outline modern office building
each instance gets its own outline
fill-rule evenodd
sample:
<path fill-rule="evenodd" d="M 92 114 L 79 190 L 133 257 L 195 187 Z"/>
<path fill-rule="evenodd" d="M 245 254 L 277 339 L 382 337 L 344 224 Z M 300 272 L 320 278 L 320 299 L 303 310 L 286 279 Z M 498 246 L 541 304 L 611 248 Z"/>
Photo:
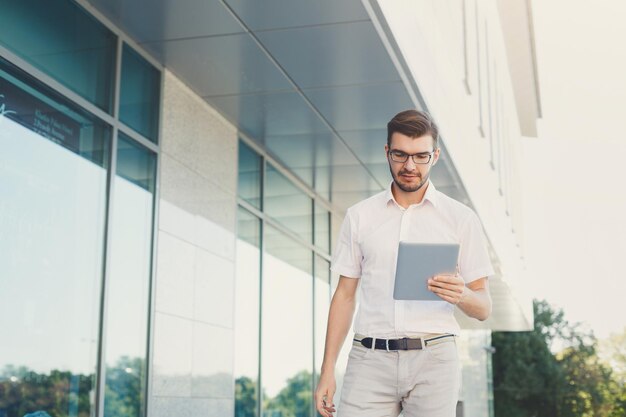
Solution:
<path fill-rule="evenodd" d="M 475 209 L 483 222 L 496 274 L 490 280 L 495 309 L 490 319 L 482 323 L 458 316 L 464 330 L 459 341 L 465 376 L 458 413 L 465 416 L 493 416 L 490 368 L 490 331 L 532 329 L 532 307 L 523 290 L 523 248 L 518 143 L 522 135 L 533 135 L 540 108 L 533 49 L 532 20 L 527 1 L 273 0 L 0 0 L 0 417 L 45 416 L 177 416 L 314 416 L 312 392 L 322 356 L 327 311 L 336 279 L 328 270 L 336 233 L 348 206 L 385 188 L 391 182 L 384 150 L 387 121 L 400 110 L 417 107 L 431 112 L 441 127 L 443 156 L 432 177 L 438 189 Z"/>

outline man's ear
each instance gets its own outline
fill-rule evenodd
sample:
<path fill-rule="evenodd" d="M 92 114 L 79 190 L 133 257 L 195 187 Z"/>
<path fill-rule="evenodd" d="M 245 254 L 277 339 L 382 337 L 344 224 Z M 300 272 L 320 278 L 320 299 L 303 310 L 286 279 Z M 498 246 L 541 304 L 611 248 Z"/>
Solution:
<path fill-rule="evenodd" d="M 437 162 L 439 158 L 440 154 L 440 148 L 437 148 L 433 156 L 433 161 L 432 166 L 434 166 Z"/>

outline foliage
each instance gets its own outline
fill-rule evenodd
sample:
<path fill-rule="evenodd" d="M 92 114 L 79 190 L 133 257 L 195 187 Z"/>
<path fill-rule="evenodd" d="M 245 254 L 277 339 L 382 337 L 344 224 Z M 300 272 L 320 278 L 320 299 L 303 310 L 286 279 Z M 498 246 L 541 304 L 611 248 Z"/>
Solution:
<path fill-rule="evenodd" d="M 144 383 L 144 360 L 140 358 L 121 357 L 118 361 L 115 367 L 107 368 L 105 391 L 105 398 L 104 413 L 105 417 L 138 417 L 144 414 L 143 410 L 145 386 Z"/>
<path fill-rule="evenodd" d="M 266 411 L 263 415 L 275 417 L 309 417 L 311 412 L 313 399 L 312 394 L 312 374 L 306 370 L 302 370 L 287 381 L 287 385 L 274 398 L 267 401 L 264 408 Z"/>
<path fill-rule="evenodd" d="M 236 379 L 235 384 L 235 416 L 240 417 L 257 417 L 257 382 L 248 377 L 243 376 Z"/>
<path fill-rule="evenodd" d="M 591 332 L 586 332 L 577 324 L 571 324 L 565 319 L 562 311 L 552 309 L 546 301 L 534 301 L 535 322 L 533 332 L 493 332 L 492 342 L 497 351 L 493 359 L 495 416 L 518 417 L 527 416 L 544 417 L 626 417 L 624 413 L 624 385 L 615 379 L 610 368 L 597 357 L 597 341 Z M 556 345 L 562 348 L 557 354 L 551 353 Z"/>
<path fill-rule="evenodd" d="M 613 370 L 616 380 L 623 385 L 626 384 L 626 329 L 625 327 L 621 333 L 613 334 L 607 339 L 600 342 L 599 349 L 599 356 L 608 363 Z"/>
<path fill-rule="evenodd" d="M 54 417 L 68 416 L 87 417 L 92 415 L 92 405 L 95 398 L 95 375 L 74 374 L 69 371 L 52 370 L 48 373 L 38 373 L 25 367 L 17 367 L 8 365 L 0 373 L 0 415 L 8 417 L 21 417 L 30 413 L 44 412 Z M 144 385 L 143 359 L 123 357 L 112 367 L 107 367 L 107 380 L 105 400 L 105 417 L 138 417 L 142 414 Z"/>
<path fill-rule="evenodd" d="M 0 381 L 0 412 L 9 417 L 20 417 L 38 411 L 44 411 L 53 416 L 67 416 L 71 409 L 77 417 L 90 417 L 90 403 L 89 394 L 92 390 L 95 382 L 92 375 L 75 375 L 67 371 L 52 370 L 49 374 L 39 374 L 24 367 L 7 366 L 2 371 Z"/>

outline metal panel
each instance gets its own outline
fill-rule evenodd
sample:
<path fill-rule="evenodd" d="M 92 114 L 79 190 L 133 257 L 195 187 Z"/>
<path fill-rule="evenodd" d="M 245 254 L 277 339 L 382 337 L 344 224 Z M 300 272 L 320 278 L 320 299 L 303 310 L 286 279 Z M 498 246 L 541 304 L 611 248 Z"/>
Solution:
<path fill-rule="evenodd" d="M 138 42 L 156 41 L 237 33 L 245 31 L 242 27 L 222 5 L 219 0 L 141 0 L 129 1 L 117 0 L 113 1 L 103 0 L 88 0 L 110 19 L 115 22 Z"/>
<path fill-rule="evenodd" d="M 144 43 L 144 47 L 166 66 L 187 82 L 199 95 L 204 96 L 255 93 L 289 89 L 293 87 L 259 47 L 248 33 L 222 36 L 151 43 Z"/>
<path fill-rule="evenodd" d="M 264 137 L 276 135 L 290 135 L 320 133 L 330 133 L 327 127 L 297 92 L 282 92 L 281 93 L 255 94 L 232 96 L 206 97 L 206 101 L 217 108 L 230 120 L 248 135 L 262 142 Z"/>
<path fill-rule="evenodd" d="M 367 21 L 328 26 L 305 27 L 286 30 L 257 33 L 258 38 L 289 74 L 300 88 L 347 85 L 401 80 L 371 22 Z"/>
<path fill-rule="evenodd" d="M 405 88 L 401 81 L 381 84 L 360 86 L 340 87 L 329 89 L 305 90 L 307 96 L 330 123 L 338 130 L 373 129 L 379 129 L 386 126 L 391 117 L 399 112 L 413 107 Z"/>
<path fill-rule="evenodd" d="M 313 1 L 255 0 L 226 0 L 226 2 L 242 19 L 251 30 L 263 30 L 280 28 L 327 24 L 342 22 L 362 20 L 369 20 L 369 16 L 362 5 L 360 0 L 317 0 Z"/>
<path fill-rule="evenodd" d="M 322 133 L 318 134 L 278 135 L 266 136 L 264 140 L 265 147 L 274 155 L 288 168 L 294 172 L 310 186 L 314 188 L 316 175 L 320 170 L 327 170 L 337 163 L 348 164 L 359 164 L 356 159 L 341 142 L 340 143 L 332 133 Z"/>
<path fill-rule="evenodd" d="M 386 143 L 387 135 L 386 125 L 388 120 L 376 129 L 362 130 L 339 131 L 339 133 L 346 143 L 359 157 L 365 163 L 377 163 L 386 162 L 386 157 L 384 147 Z"/>

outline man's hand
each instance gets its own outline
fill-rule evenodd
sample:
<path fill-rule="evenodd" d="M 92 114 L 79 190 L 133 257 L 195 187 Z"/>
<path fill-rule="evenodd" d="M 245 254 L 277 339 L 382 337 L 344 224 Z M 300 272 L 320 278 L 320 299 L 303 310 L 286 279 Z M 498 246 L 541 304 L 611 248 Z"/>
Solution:
<path fill-rule="evenodd" d="M 336 389 L 336 385 L 335 378 L 333 373 L 322 373 L 315 393 L 315 399 L 317 411 L 324 417 L 332 417 L 334 412 L 336 411 L 334 406 L 333 399 Z"/>
<path fill-rule="evenodd" d="M 466 288 L 465 283 L 458 272 L 454 275 L 448 274 L 436 275 L 428 280 L 428 289 L 433 292 L 445 301 L 455 305 L 459 303 L 464 297 L 468 289 Z"/>

